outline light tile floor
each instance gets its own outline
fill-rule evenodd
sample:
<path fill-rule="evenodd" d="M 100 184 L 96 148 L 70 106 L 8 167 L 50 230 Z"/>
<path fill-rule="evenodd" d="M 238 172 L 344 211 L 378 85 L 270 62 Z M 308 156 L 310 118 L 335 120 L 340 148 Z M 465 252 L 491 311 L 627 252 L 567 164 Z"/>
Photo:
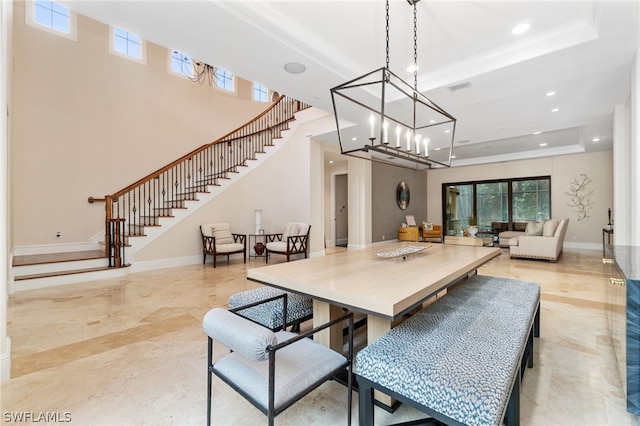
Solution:
<path fill-rule="evenodd" d="M 199 425 L 206 423 L 206 339 L 201 326 L 203 315 L 214 306 L 226 306 L 228 295 L 258 286 L 246 280 L 246 269 L 264 265 L 262 260 L 250 260 L 245 267 L 240 259 L 232 259 L 228 266 L 223 259 L 215 270 L 210 263 L 134 274 L 127 277 L 21 292 L 10 297 L 8 315 L 8 333 L 12 340 L 12 380 L 2 387 L 2 424 L 15 424 L 11 415 L 55 415 L 76 425 Z M 621 385 L 604 311 L 605 283 L 601 252 L 567 249 L 557 264 L 541 261 L 509 259 L 508 251 L 481 268 L 480 273 L 535 281 L 542 285 L 541 337 L 535 341 L 536 366 L 525 373 L 521 399 L 521 425 L 638 425 L 638 418 L 625 412 Z M 334 382 L 328 382 L 276 418 L 276 424 L 307 425 L 346 424 L 346 388 Z M 228 425 L 266 424 L 266 417 L 216 378 L 214 382 L 213 424 Z M 376 409 L 376 424 L 413 420 L 422 416 L 403 405 L 393 414 Z M 216 355 L 224 349 L 216 346 Z M 39 421 L 38 425 L 56 423 Z M 358 416 L 354 409 L 354 424 Z"/>

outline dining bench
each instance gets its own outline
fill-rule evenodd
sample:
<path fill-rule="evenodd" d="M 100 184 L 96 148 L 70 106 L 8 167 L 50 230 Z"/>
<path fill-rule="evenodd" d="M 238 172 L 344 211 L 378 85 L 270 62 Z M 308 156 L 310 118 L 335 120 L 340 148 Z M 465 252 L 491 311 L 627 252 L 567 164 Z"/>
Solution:
<path fill-rule="evenodd" d="M 526 366 L 533 367 L 533 338 L 539 336 L 540 318 L 540 286 L 532 282 L 504 278 L 476 275 L 449 289 L 447 294 L 421 310 L 360 351 L 356 357 L 355 373 L 359 388 L 359 425 L 374 425 L 374 390 L 380 391 L 448 425 L 500 425 L 505 418 L 507 426 L 519 426 L 520 384 Z"/>

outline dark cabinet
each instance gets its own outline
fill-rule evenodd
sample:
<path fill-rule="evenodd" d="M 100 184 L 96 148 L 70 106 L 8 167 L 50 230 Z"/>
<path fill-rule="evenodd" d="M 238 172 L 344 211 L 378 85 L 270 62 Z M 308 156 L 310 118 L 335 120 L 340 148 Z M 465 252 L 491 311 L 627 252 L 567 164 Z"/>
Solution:
<path fill-rule="evenodd" d="M 636 415 L 640 414 L 640 247 L 606 245 L 604 261 L 607 278 L 606 289 L 606 312 L 613 346 L 624 391 L 627 398 L 627 410 Z"/>

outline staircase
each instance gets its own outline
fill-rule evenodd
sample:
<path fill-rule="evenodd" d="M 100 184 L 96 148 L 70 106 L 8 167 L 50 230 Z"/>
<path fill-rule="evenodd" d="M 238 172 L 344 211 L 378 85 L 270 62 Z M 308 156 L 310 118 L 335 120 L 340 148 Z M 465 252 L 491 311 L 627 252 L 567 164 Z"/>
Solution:
<path fill-rule="evenodd" d="M 294 114 L 309 107 L 292 98 L 282 96 L 264 112 L 246 124 L 215 141 L 201 147 L 119 191 L 103 198 L 89 197 L 88 202 L 106 202 L 106 208 L 104 250 L 98 250 L 17 256 L 13 260 L 12 275 L 15 290 L 24 290 L 126 275 L 131 262 L 131 254 L 144 246 L 188 215 L 188 210 L 197 209 L 199 200 L 204 205 L 215 196 L 213 189 L 229 185 L 231 180 L 252 170 L 251 163 L 256 161 L 261 155 L 266 159 L 267 147 L 275 147 L 274 141 L 282 138 L 282 133 L 290 128 L 290 124 L 295 120 Z"/>

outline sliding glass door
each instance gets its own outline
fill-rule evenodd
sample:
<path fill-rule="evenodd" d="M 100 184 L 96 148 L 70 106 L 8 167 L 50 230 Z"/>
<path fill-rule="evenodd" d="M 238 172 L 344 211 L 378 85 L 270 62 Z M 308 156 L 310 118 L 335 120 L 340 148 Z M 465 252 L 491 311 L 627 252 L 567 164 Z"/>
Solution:
<path fill-rule="evenodd" d="M 470 219 L 475 217 L 480 232 L 495 233 L 506 230 L 522 229 L 528 221 L 549 220 L 551 212 L 551 187 L 550 176 L 537 177 L 443 184 L 443 211 L 444 231 L 445 235 L 461 235 L 464 229 L 468 228 Z"/>

